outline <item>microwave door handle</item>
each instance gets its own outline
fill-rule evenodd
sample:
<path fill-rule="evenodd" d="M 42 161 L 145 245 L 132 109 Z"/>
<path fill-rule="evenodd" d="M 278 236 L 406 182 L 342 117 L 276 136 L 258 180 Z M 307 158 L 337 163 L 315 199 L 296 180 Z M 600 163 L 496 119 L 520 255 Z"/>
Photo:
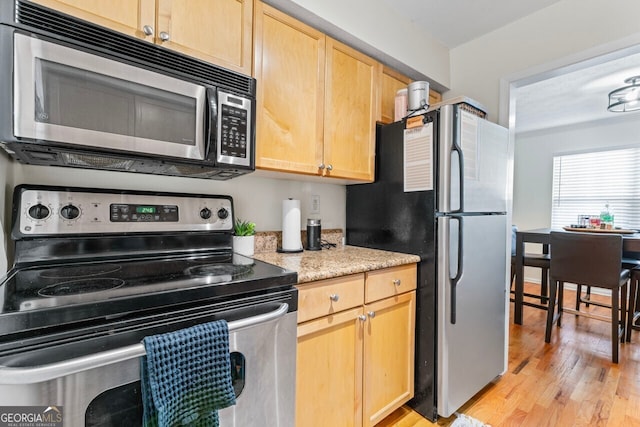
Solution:
<path fill-rule="evenodd" d="M 208 118 L 206 133 L 208 141 L 205 148 L 205 158 L 209 158 L 210 151 L 216 148 L 209 143 L 212 141 L 217 141 L 217 128 L 218 106 L 218 93 L 216 87 L 206 87 L 207 116 Z"/>

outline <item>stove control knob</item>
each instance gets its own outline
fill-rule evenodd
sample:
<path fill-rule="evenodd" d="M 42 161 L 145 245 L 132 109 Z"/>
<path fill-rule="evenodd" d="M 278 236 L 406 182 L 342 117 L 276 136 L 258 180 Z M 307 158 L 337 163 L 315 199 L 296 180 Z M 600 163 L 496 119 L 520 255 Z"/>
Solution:
<path fill-rule="evenodd" d="M 200 217 L 205 220 L 210 218 L 212 213 L 210 209 L 206 208 L 204 208 L 200 210 Z"/>
<path fill-rule="evenodd" d="M 61 208 L 60 213 L 60 215 L 64 218 L 68 220 L 72 220 L 77 218 L 80 214 L 80 210 L 75 206 L 70 204 L 65 206 Z"/>
<path fill-rule="evenodd" d="M 227 209 L 225 208 L 220 208 L 217 212 L 217 214 L 218 218 L 222 219 L 226 219 L 229 215 L 229 213 Z"/>
<path fill-rule="evenodd" d="M 39 219 L 44 219 L 48 217 L 50 212 L 48 208 L 42 204 L 38 204 L 33 206 L 29 209 L 28 213 L 31 218 L 41 220 Z"/>

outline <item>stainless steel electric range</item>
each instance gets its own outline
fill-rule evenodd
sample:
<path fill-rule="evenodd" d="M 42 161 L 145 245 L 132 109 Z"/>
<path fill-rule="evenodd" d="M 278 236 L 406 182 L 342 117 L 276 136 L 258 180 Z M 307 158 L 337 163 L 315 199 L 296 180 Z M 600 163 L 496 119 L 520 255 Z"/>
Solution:
<path fill-rule="evenodd" d="M 236 405 L 219 411 L 221 427 L 258 425 L 265 420 L 273 420 L 276 426 L 294 426 L 295 400 L 296 294 L 297 273 L 231 252 L 234 214 L 232 197 L 220 196 L 21 185 L 14 189 L 12 235 L 15 245 L 15 263 L 0 286 L 0 402 L 6 406 L 55 406 L 62 409 L 66 426 L 142 425 L 139 362 L 145 351 L 141 341 L 145 336 L 172 331 L 219 319 L 228 320 L 233 382 L 237 398 Z"/>

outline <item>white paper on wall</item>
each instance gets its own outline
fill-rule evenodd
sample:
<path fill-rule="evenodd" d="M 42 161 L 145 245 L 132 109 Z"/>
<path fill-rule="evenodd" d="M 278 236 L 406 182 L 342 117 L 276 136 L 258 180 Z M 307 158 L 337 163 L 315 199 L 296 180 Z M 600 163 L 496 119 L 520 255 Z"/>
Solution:
<path fill-rule="evenodd" d="M 433 190 L 433 125 L 431 122 L 422 126 L 409 129 L 405 129 L 403 146 L 404 150 L 403 158 L 404 178 L 404 192 L 409 192 Z"/>

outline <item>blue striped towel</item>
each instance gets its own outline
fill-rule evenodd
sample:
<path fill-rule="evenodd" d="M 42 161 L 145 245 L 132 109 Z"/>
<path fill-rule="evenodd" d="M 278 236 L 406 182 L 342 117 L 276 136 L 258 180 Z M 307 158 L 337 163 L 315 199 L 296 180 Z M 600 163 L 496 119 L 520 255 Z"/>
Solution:
<path fill-rule="evenodd" d="M 219 425 L 218 410 L 235 404 L 235 394 L 232 386 L 228 328 L 226 321 L 220 320 L 164 334 L 145 337 L 143 341 L 146 351 L 146 356 L 141 358 L 141 375 L 143 406 L 143 426 L 171 427 L 176 426 L 210 427 Z"/>

